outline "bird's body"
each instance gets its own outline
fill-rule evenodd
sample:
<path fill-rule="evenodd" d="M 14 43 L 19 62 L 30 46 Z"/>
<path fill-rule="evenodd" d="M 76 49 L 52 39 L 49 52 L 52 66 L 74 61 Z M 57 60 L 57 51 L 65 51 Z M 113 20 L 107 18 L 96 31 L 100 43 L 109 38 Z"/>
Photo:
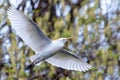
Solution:
<path fill-rule="evenodd" d="M 44 48 L 42 48 L 44 49 L 39 52 L 36 52 L 36 55 L 30 57 L 31 61 L 36 61 L 33 59 L 36 59 L 40 61 L 42 61 L 52 56 L 58 51 L 64 47 L 64 43 L 63 43 L 58 40 L 55 40 L 53 41 Z"/>
<path fill-rule="evenodd" d="M 70 70 L 81 71 L 86 71 L 90 69 L 91 69 L 92 66 L 85 62 L 80 58 L 71 52 L 68 51 L 63 49 L 65 42 L 69 39 L 67 38 L 62 38 L 55 40 L 53 40 L 53 41 L 46 36 L 41 30 L 36 23 L 29 19 L 23 14 L 19 11 L 13 7 L 10 7 L 8 10 L 8 18 L 9 18 L 12 25 L 12 27 L 16 32 L 20 38 L 22 38 L 23 41 L 34 51 L 35 51 L 36 54 L 30 57 L 30 59 L 32 62 L 32 63 L 28 68 L 32 67 L 37 64 L 41 62 L 41 61 L 45 61 L 55 66 Z"/>

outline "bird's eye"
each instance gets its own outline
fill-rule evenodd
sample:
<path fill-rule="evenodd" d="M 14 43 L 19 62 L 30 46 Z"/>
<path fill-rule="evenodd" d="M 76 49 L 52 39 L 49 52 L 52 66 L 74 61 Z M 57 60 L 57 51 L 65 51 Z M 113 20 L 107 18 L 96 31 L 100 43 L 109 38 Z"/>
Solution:
<path fill-rule="evenodd" d="M 63 39 L 64 42 L 66 42 L 66 39 Z"/>

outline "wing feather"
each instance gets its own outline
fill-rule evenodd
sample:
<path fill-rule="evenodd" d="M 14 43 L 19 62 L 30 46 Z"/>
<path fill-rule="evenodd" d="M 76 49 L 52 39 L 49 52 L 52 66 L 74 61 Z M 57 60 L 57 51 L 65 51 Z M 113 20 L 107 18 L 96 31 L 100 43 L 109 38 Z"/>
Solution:
<path fill-rule="evenodd" d="M 80 71 L 84 71 L 84 72 L 92 68 L 93 67 L 89 64 L 81 60 L 83 59 L 79 58 L 76 56 L 65 50 L 61 50 L 58 52 L 53 56 L 45 60 L 46 61 L 49 63 L 53 64 L 55 66 L 70 70 Z"/>
<path fill-rule="evenodd" d="M 8 14 L 8 18 L 9 18 L 12 25 L 12 28 L 15 29 L 16 33 L 20 36 L 18 37 L 21 37 L 24 42 L 36 52 L 40 52 L 44 47 L 48 45 L 51 41 L 48 37 L 44 35 L 44 34 L 41 30 L 36 23 L 29 19 L 22 13 L 13 7 L 10 7 L 7 12 Z"/>

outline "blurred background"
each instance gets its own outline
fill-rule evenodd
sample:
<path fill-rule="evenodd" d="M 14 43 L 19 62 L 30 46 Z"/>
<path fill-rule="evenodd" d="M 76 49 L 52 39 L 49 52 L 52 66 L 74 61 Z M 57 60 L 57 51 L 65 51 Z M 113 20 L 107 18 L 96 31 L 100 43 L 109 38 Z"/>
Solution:
<path fill-rule="evenodd" d="M 0 0 L 0 80 L 120 80 L 120 0 Z M 70 71 L 55 67 L 52 65 L 45 62 L 39 67 L 40 66 L 35 66 L 34 68 L 29 70 L 25 70 L 25 67 L 29 65 L 31 63 L 29 59 L 30 56 L 34 55 L 34 52 L 17 36 L 11 26 L 6 13 L 7 9 L 12 5 L 14 5 L 17 9 L 21 11 L 27 16 L 38 24 L 47 36 L 52 39 L 57 39 L 61 37 L 74 37 L 71 41 L 66 44 L 65 49 L 69 50 L 73 52 L 79 56 L 85 61 L 92 65 L 93 65 L 93 69 L 89 70 L 90 71 L 84 72 Z"/>

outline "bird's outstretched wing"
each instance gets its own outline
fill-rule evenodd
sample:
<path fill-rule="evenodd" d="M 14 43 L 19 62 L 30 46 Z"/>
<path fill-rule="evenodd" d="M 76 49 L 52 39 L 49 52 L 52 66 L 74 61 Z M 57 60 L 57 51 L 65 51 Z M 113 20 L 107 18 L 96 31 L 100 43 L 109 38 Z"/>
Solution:
<path fill-rule="evenodd" d="M 55 66 L 70 70 L 80 71 L 84 71 L 84 72 L 92 68 L 92 66 L 85 62 L 81 60 L 82 59 L 76 56 L 77 55 L 71 54 L 71 53 L 67 51 L 62 49 L 63 50 L 61 50 L 58 52 L 53 56 L 45 60 L 46 61 L 49 63 L 50 63 Z"/>
<path fill-rule="evenodd" d="M 9 18 L 12 25 L 12 28 L 15 29 L 16 32 L 28 46 L 32 48 L 32 51 L 33 49 L 36 53 L 37 52 L 41 51 L 44 47 L 50 43 L 51 43 L 51 40 L 46 36 L 44 34 L 40 29 L 36 23 L 29 19 L 22 13 L 12 6 L 12 7 L 9 8 L 7 12 L 8 16 L 8 18 Z"/>

